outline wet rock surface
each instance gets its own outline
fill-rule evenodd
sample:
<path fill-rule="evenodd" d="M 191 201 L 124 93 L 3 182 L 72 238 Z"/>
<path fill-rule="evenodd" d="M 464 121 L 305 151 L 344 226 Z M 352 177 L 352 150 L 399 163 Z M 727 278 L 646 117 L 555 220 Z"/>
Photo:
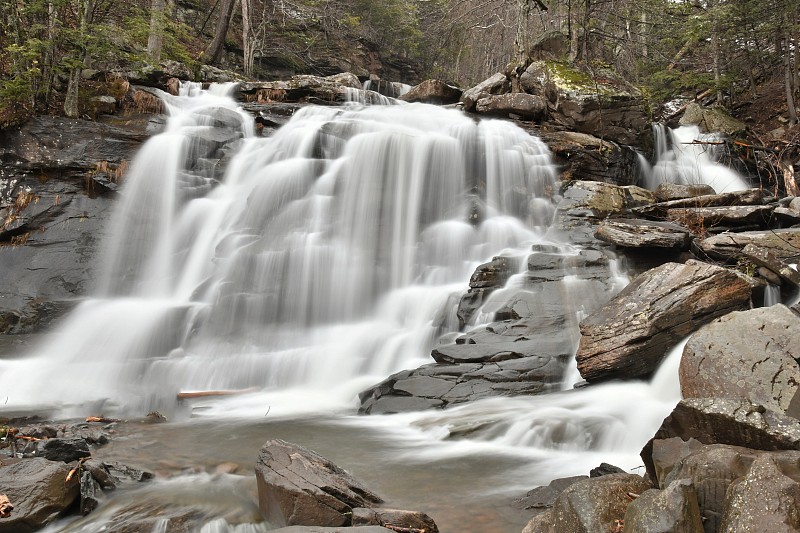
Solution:
<path fill-rule="evenodd" d="M 423 82 L 413 87 L 404 94 L 399 97 L 400 100 L 408 102 L 419 102 L 442 105 L 452 104 L 458 102 L 462 94 L 462 90 L 439 80 L 430 79 Z"/>

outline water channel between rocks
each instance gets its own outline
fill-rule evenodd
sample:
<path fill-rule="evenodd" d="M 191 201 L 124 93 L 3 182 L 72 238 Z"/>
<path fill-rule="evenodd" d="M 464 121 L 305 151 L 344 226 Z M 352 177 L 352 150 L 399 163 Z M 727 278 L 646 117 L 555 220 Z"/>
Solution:
<path fill-rule="evenodd" d="M 499 254 L 524 262 L 533 249 L 575 258 L 583 248 L 563 242 L 549 229 L 557 201 L 557 173 L 546 145 L 508 122 L 474 121 L 459 112 L 423 105 L 385 106 L 384 108 L 305 108 L 269 139 L 253 137 L 251 120 L 225 95 L 166 98 L 172 114 L 167 131 L 144 146 L 134 162 L 102 254 L 104 267 L 93 296 L 25 357 L 0 357 L 0 392 L 6 397 L 6 412 L 48 412 L 63 418 L 103 415 L 136 418 L 153 409 L 167 414 L 171 422 L 158 425 L 123 424 L 113 441 L 94 455 L 139 465 L 166 475 L 140 490 L 125 489 L 89 517 L 47 531 L 100 531 L 118 502 L 175 501 L 179 506 L 209 507 L 209 517 L 222 517 L 232 523 L 258 522 L 252 471 L 260 447 L 267 439 L 282 438 L 315 450 L 362 479 L 392 506 L 427 511 L 444 531 L 519 532 L 532 513 L 510 506 L 513 499 L 551 479 L 586 473 L 604 461 L 632 470 L 641 464 L 638 453 L 679 399 L 676 368 L 679 346 L 652 382 L 618 383 L 571 390 L 577 373 L 566 363 L 561 391 L 534 397 L 502 397 L 456 405 L 446 410 L 356 417 L 357 394 L 394 373 L 432 362 L 429 353 L 442 335 L 451 341 L 459 327 L 456 310 L 474 268 Z M 603 279 L 588 278 L 578 269 L 547 280 L 549 299 L 536 308 L 535 288 L 497 291 L 467 324 L 467 330 L 493 320 L 514 291 L 533 291 L 525 302 L 533 338 L 554 336 L 556 345 L 575 351 L 578 321 L 625 286 L 612 258 Z M 229 389 L 254 391 L 235 397 L 176 402 L 176 392 Z M 536 332 L 535 318 L 549 312 L 556 332 Z M 235 462 L 241 474 L 210 474 L 220 463 Z M 228 171 L 220 177 L 215 168 L 224 163 Z"/>

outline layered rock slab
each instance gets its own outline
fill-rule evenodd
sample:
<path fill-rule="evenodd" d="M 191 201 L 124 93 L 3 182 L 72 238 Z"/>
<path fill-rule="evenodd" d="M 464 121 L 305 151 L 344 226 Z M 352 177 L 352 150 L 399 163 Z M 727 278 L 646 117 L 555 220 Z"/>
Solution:
<path fill-rule="evenodd" d="M 648 271 L 636 278 L 612 300 L 589 316 L 580 324 L 581 338 L 576 357 L 579 372 L 589 383 L 613 379 L 630 379 L 647 377 L 653 373 L 671 347 L 688 334 L 716 318 L 732 311 L 747 308 L 752 290 L 749 283 L 725 268 L 691 260 L 684 264 L 668 263 Z"/>

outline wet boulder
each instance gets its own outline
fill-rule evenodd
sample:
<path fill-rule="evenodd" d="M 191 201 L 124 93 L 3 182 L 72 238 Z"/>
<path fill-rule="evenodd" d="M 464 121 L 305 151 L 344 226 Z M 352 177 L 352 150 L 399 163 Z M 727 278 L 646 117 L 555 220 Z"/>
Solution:
<path fill-rule="evenodd" d="M 625 515 L 623 532 L 634 533 L 704 533 L 703 526 L 696 492 L 690 480 L 684 479 L 674 480 L 665 490 L 651 489 L 644 492 L 627 506 Z"/>
<path fill-rule="evenodd" d="M 87 442 L 83 438 L 73 439 L 52 438 L 43 440 L 37 442 L 37 446 L 35 451 L 35 455 L 53 461 L 61 461 L 67 463 L 91 456 Z"/>
<path fill-rule="evenodd" d="M 489 295 L 495 290 L 503 287 L 511 276 L 518 268 L 517 262 L 512 258 L 499 256 L 493 258 L 492 261 L 479 265 L 470 278 L 468 291 L 463 295 L 459 303 L 457 315 L 461 329 L 470 322 L 475 313 L 486 300 Z"/>
<path fill-rule="evenodd" d="M 274 525 L 336 526 L 351 526 L 353 508 L 373 507 L 382 502 L 381 498 L 371 492 L 349 474 L 328 460 L 316 453 L 294 444 L 276 439 L 265 443 L 262 447 L 255 467 L 259 499 L 259 507 L 265 519 Z"/>
<path fill-rule="evenodd" d="M 746 399 L 778 412 L 787 412 L 800 386 L 800 367 L 795 357 L 800 357 L 800 317 L 782 304 L 769 307 L 731 313 L 714 321 L 693 334 L 686 344 L 680 364 L 681 393 L 684 398 L 708 398 L 713 397 Z"/>
<path fill-rule="evenodd" d="M 653 373 L 669 350 L 681 339 L 715 318 L 736 310 L 745 309 L 749 304 L 751 289 L 749 283 L 730 270 L 690 259 L 686 264 L 668 263 L 648 271 L 636 278 L 612 300 L 582 321 L 580 325 L 581 337 L 576 359 L 580 373 L 589 383 L 611 379 L 630 379 L 647 377 Z"/>
<path fill-rule="evenodd" d="M 611 530 L 622 525 L 626 510 L 633 497 L 628 494 L 640 494 L 652 486 L 640 476 L 629 474 L 611 474 L 574 483 L 560 494 L 556 500 L 552 509 L 533 518 L 524 529 L 522 533 L 592 533 Z"/>
<path fill-rule="evenodd" d="M 43 458 L 25 459 L 7 466 L 0 467 L 0 492 L 7 495 L 14 508 L 9 517 L 0 519 L 0 533 L 26 533 L 40 529 L 57 518 L 75 503 L 79 496 L 79 485 L 78 475 L 65 482 L 71 467 L 62 462 L 49 461 Z"/>
<path fill-rule="evenodd" d="M 452 104 L 458 102 L 462 94 L 461 90 L 442 81 L 433 79 L 429 79 L 413 87 L 407 92 L 399 97 L 400 100 L 408 102 L 420 102 L 441 105 Z"/>
<path fill-rule="evenodd" d="M 552 508 L 556 500 L 561 493 L 573 484 L 590 478 L 586 476 L 573 476 L 571 477 L 554 479 L 546 486 L 541 486 L 531 490 L 522 498 L 513 501 L 513 506 L 522 509 L 539 511 Z"/>

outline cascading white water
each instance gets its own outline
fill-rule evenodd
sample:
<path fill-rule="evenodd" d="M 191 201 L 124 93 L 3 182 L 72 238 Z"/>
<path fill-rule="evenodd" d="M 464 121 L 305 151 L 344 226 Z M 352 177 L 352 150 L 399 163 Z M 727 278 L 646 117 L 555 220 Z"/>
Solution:
<path fill-rule="evenodd" d="M 655 163 L 651 166 L 642 157 L 640 160 L 645 178 L 645 186 L 650 189 L 655 189 L 660 183 L 695 184 L 709 184 L 718 193 L 729 192 L 749 189 L 750 185 L 735 171 L 723 165 L 717 164 L 720 138 L 712 134 L 701 134 L 697 126 L 682 126 L 672 130 L 657 123 L 653 128 L 655 147 L 654 153 Z"/>
<path fill-rule="evenodd" d="M 33 359 L 5 362 L 0 387 L 9 396 L 9 405 L 54 404 L 131 412 L 170 408 L 178 391 L 256 387 L 280 394 L 294 388 L 318 393 L 324 407 L 350 405 L 356 392 L 392 372 L 423 363 L 437 335 L 455 328 L 454 303 L 475 266 L 497 251 L 540 241 L 554 210 L 547 200 L 556 175 L 546 145 L 510 124 L 497 121 L 475 122 L 456 112 L 423 105 L 362 109 L 306 107 L 270 139 L 249 136 L 249 123 L 230 100 L 205 93 L 190 99 L 166 97 L 172 114 L 166 132 L 148 142 L 133 163 L 108 239 L 98 298 L 83 303 Z M 219 157 L 220 141 L 246 136 L 222 183 L 215 185 L 198 160 Z M 309 393 L 302 402 L 304 411 L 319 409 Z M 41 382 L 54 384 L 42 391 Z"/>

